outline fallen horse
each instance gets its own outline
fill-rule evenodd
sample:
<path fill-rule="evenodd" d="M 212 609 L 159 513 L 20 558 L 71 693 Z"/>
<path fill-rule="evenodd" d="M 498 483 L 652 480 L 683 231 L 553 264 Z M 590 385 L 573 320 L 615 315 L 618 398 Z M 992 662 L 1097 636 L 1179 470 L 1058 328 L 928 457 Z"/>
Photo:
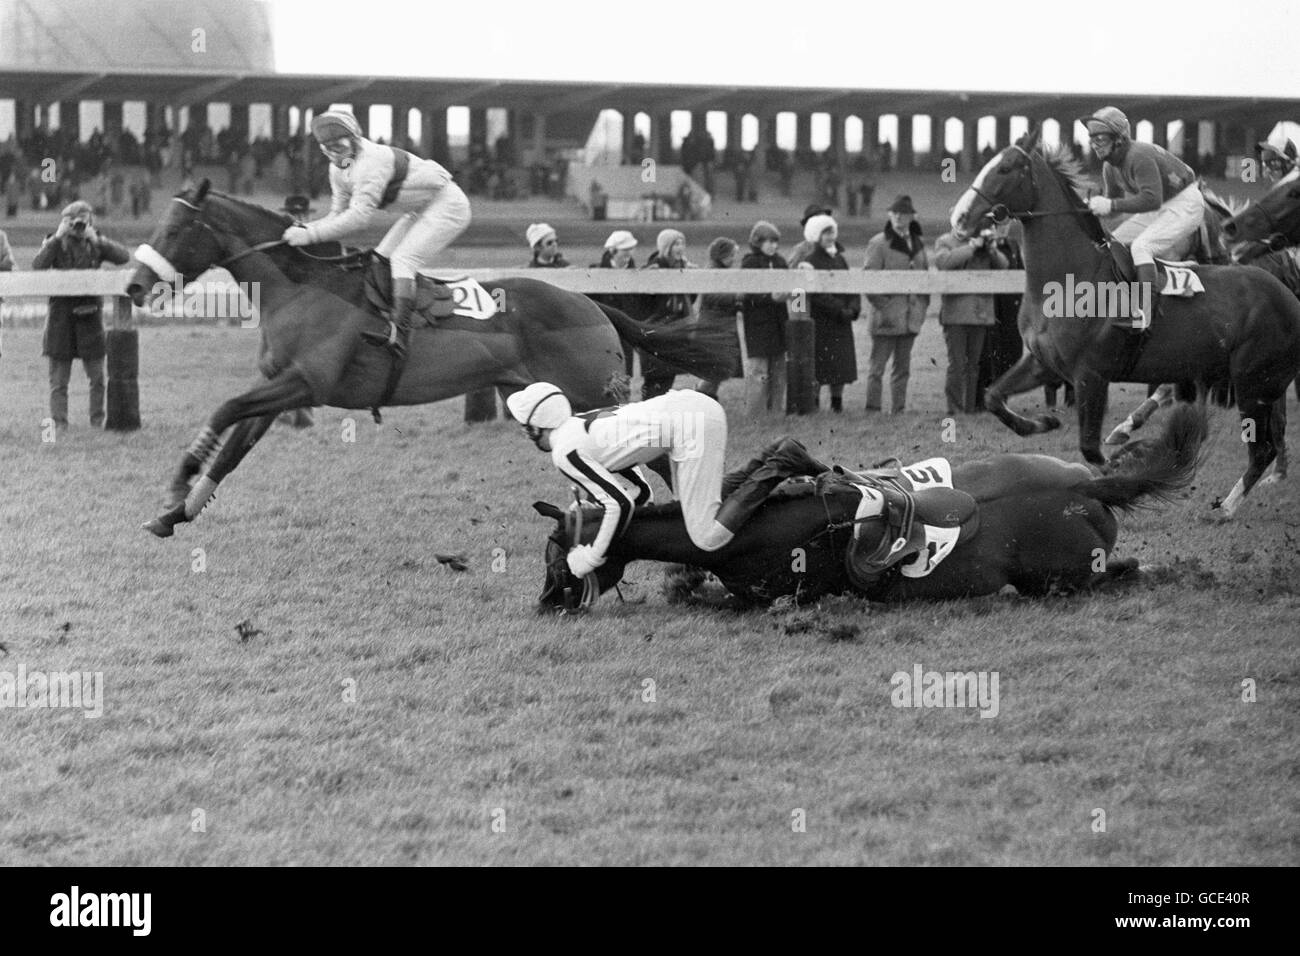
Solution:
<path fill-rule="evenodd" d="M 706 553 L 690 543 L 677 504 L 639 508 L 625 531 L 611 546 L 605 564 L 583 580 L 569 573 L 565 559 L 569 547 L 596 533 L 600 509 L 592 504 L 566 511 L 540 501 L 533 507 L 558 523 L 545 550 L 546 574 L 539 610 L 570 610 L 588 606 L 620 581 L 629 562 L 647 560 L 683 564 L 712 572 L 733 595 L 763 605 L 786 595 L 803 604 L 829 594 L 855 593 L 880 603 L 965 598 L 994 593 L 1009 584 L 1027 596 L 1090 588 L 1138 572 L 1137 560 L 1111 558 L 1119 530 L 1115 513 L 1169 500 L 1193 479 L 1207 428 L 1204 409 L 1180 404 L 1168 418 L 1161 435 L 1132 448 L 1118 473 L 1098 477 L 1086 466 L 1036 454 L 1004 454 L 951 467 L 951 489 L 937 489 L 942 468 L 932 463 L 857 475 L 839 470 L 816 477 L 792 475 L 723 549 Z M 876 554 L 898 533 L 889 515 L 858 518 L 862 498 L 883 482 L 911 484 L 917 522 L 926 526 L 918 549 L 901 548 L 901 558 L 879 574 L 863 574 L 863 556 Z M 974 507 L 954 507 L 953 489 L 968 496 Z M 929 502 L 940 501 L 939 515 Z"/>

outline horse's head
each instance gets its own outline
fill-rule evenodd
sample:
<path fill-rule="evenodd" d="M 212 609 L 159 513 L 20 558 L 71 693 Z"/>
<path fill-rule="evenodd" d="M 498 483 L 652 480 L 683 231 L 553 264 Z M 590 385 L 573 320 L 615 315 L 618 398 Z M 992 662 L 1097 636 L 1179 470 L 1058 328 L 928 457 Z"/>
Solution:
<path fill-rule="evenodd" d="M 611 558 L 600 569 L 585 578 L 579 578 L 570 571 L 566 559 L 571 546 L 575 543 L 569 522 L 570 513 L 548 503 L 539 501 L 534 503 L 534 508 L 538 513 L 555 520 L 558 526 L 548 538 L 545 549 L 545 584 L 538 605 L 539 612 L 574 612 L 585 609 L 595 602 L 604 591 L 614 586 L 621 580 L 625 563 Z M 588 525 L 593 532 L 599 521 L 599 517 Z"/>
<path fill-rule="evenodd" d="M 1000 223 L 1017 214 L 1033 210 L 1037 200 L 1031 154 L 1039 146 L 1039 133 L 1034 131 L 1020 138 L 1015 144 L 1004 149 L 987 163 L 953 209 L 950 220 L 954 234 L 961 239 L 972 237 L 986 217 Z"/>
<path fill-rule="evenodd" d="M 1223 223 L 1222 230 L 1227 239 L 1233 243 L 1248 242 L 1262 242 L 1274 250 L 1300 243 L 1300 178 L 1274 186 L 1264 197 L 1240 211 Z"/>
<path fill-rule="evenodd" d="M 143 305 L 147 294 L 160 282 L 169 285 L 194 279 L 212 267 L 222 265 L 238 251 L 247 250 L 249 243 L 278 238 L 290 220 L 284 216 L 243 203 L 233 204 L 219 194 L 210 194 L 210 182 L 205 179 L 197 188 L 184 191 L 173 198 L 166 213 L 147 242 L 136 250 L 134 258 L 138 265 L 127 288 L 128 293 L 136 305 Z M 226 224 L 218 221 L 214 208 L 218 204 L 240 207 L 264 214 L 267 223 L 258 230 L 255 223 Z M 255 231 L 265 232 L 264 236 L 247 235 Z"/>

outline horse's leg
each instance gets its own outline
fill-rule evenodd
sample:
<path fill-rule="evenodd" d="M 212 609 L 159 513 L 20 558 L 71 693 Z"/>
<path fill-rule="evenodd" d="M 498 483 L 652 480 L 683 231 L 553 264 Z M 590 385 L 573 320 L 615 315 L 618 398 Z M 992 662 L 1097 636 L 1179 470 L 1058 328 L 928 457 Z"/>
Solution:
<path fill-rule="evenodd" d="M 1061 427 L 1059 419 L 1049 414 L 1032 419 L 1017 414 L 1008 407 L 1006 401 L 1008 397 L 1035 389 L 1050 381 L 1055 380 L 1055 376 L 1042 366 L 1032 353 L 1026 353 L 1018 362 L 986 390 L 984 399 L 985 409 L 993 414 L 1005 425 L 1022 436 L 1045 432 Z"/>
<path fill-rule="evenodd" d="M 1080 373 L 1075 382 L 1077 409 L 1080 430 L 1079 447 L 1084 458 L 1090 465 L 1101 466 L 1107 461 L 1101 450 L 1101 430 L 1107 407 L 1109 382 L 1095 372 L 1087 371 Z"/>
<path fill-rule="evenodd" d="M 1237 387 L 1238 404 L 1244 429 L 1253 427 L 1253 441 L 1246 442 L 1249 459 L 1248 466 L 1221 504 L 1223 518 L 1232 518 L 1242 502 L 1262 476 L 1264 472 L 1276 456 L 1277 449 L 1272 432 L 1274 411 L 1273 404 L 1261 400 L 1240 382 Z"/>
<path fill-rule="evenodd" d="M 181 465 L 170 488 L 170 496 L 164 513 L 143 527 L 161 537 L 170 536 L 176 524 L 192 520 L 210 497 L 215 484 L 208 486 L 206 478 L 203 484 L 204 493 L 199 494 L 199 488 L 191 489 L 190 484 L 218 448 L 220 435 L 230 426 L 248 419 L 268 417 L 272 420 L 280 412 L 312 404 L 314 397 L 306 380 L 294 372 L 282 372 L 271 381 L 224 403 L 213 415 L 183 456 Z M 235 452 L 226 460 L 229 464 L 222 476 L 234 467 L 252 445 L 265 432 L 264 428 L 248 441 L 257 423 L 252 423 L 249 427 L 238 431 Z"/>
<path fill-rule="evenodd" d="M 1285 393 L 1274 403 L 1270 420 L 1270 432 L 1276 448 L 1276 456 L 1271 468 L 1260 480 L 1260 486 L 1271 485 L 1286 478 L 1288 470 L 1288 463 L 1286 443 L 1286 406 L 1287 398 Z"/>
<path fill-rule="evenodd" d="M 1114 428 L 1106 438 L 1104 444 L 1109 445 L 1118 445 L 1127 442 L 1135 431 L 1139 430 L 1156 411 L 1173 403 L 1175 397 L 1176 385 L 1171 382 L 1161 385 L 1132 412 L 1127 418 Z"/>

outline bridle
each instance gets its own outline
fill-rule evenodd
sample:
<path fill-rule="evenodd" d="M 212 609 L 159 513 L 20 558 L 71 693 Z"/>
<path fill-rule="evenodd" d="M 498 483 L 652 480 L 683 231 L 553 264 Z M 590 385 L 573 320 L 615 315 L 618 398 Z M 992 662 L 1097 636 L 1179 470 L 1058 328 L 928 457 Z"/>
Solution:
<path fill-rule="evenodd" d="M 1032 209 L 1017 211 L 1010 210 L 1005 203 L 996 201 L 973 184 L 969 189 L 990 206 L 989 214 L 995 223 L 1000 224 L 1010 219 L 1023 221 L 1059 215 L 1073 215 L 1081 219 L 1085 215 L 1090 215 L 1087 209 L 1077 207 L 1072 204 L 1070 208 L 1062 210 L 1036 210 Z M 1023 169 L 1028 171 L 1031 195 L 1030 206 L 1036 205 L 1039 192 L 1031 155 L 1019 145 L 1012 144 L 1011 148 L 1025 158 L 1025 165 L 1013 167 L 1019 171 Z"/>

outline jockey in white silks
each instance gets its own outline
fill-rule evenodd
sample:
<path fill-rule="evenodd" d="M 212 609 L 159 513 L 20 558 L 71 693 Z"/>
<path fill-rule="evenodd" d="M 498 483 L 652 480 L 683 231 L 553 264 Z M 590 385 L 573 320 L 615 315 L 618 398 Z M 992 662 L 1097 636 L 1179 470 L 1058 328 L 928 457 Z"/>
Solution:
<path fill-rule="evenodd" d="M 1104 107 L 1080 121 L 1085 124 L 1093 152 L 1103 164 L 1103 194 L 1089 198 L 1089 209 L 1098 216 L 1124 215 L 1128 217 L 1112 231 L 1114 239 L 1130 247 L 1139 282 L 1146 283 L 1151 295 L 1139 298 L 1155 307 L 1158 295 L 1156 257 L 1174 259 L 1189 255 L 1205 216 L 1205 202 L 1193 169 L 1160 145 L 1133 141 L 1129 119 L 1116 107 Z M 1133 315 L 1143 320 L 1141 328 L 1145 328 L 1152 317 Z"/>
<path fill-rule="evenodd" d="M 289 226 L 282 237 L 292 247 L 345 238 L 367 227 L 380 209 L 393 208 L 403 213 L 374 251 L 391 262 L 393 302 L 389 333 L 362 332 L 367 339 L 399 353 L 404 350 L 415 302 L 417 270 L 426 267 L 466 229 L 471 219 L 469 200 L 448 171 L 437 162 L 419 158 L 404 150 L 372 142 L 365 138 L 355 117 L 348 112 L 331 110 L 314 117 L 311 130 L 331 164 L 330 173 L 332 200 L 328 215 L 305 226 Z"/>

